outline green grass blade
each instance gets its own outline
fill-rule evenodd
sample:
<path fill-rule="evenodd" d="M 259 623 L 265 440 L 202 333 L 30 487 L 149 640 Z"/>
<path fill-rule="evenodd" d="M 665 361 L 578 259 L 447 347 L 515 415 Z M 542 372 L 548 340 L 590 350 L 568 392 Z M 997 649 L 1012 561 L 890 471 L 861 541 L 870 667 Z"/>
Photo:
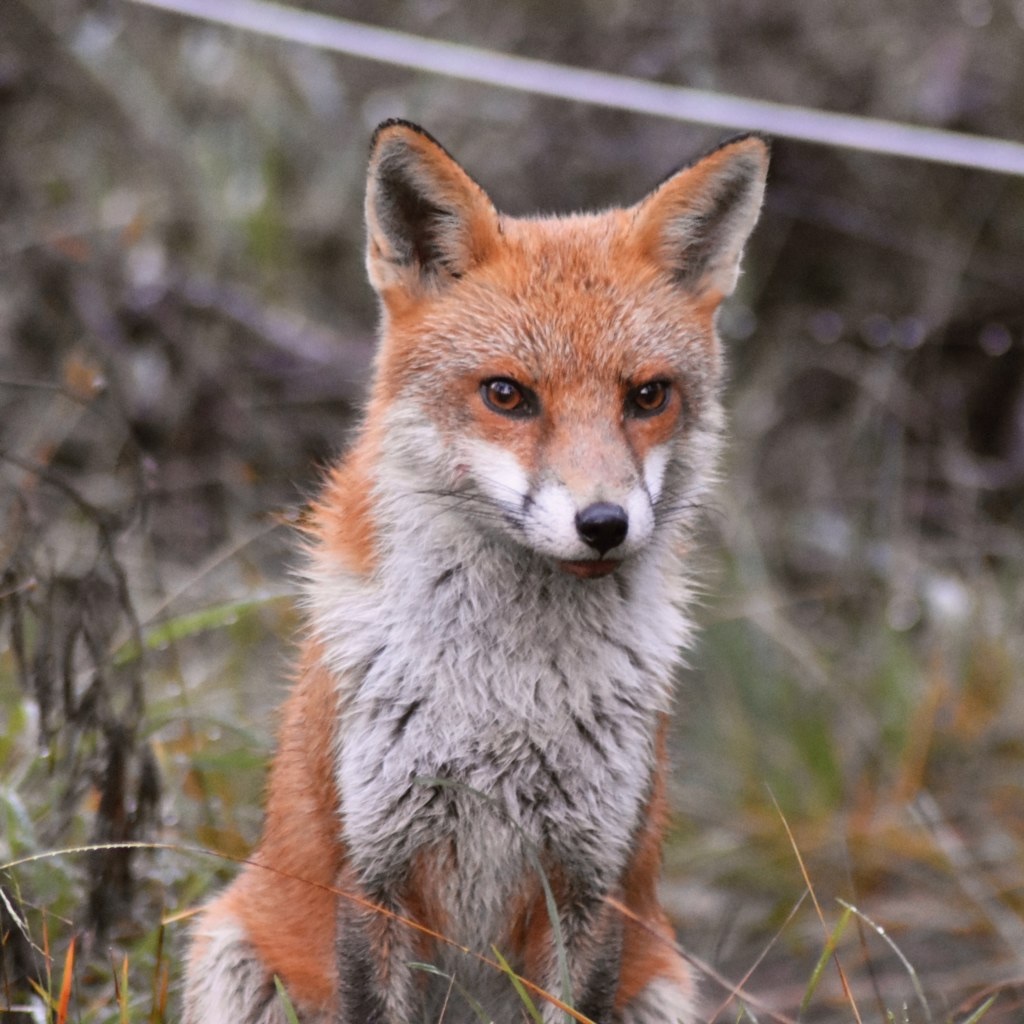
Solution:
<path fill-rule="evenodd" d="M 186 613 L 145 628 L 140 646 L 134 639 L 122 644 L 113 655 L 112 661 L 115 666 L 122 666 L 138 659 L 145 650 L 161 649 L 174 642 L 202 633 L 233 625 L 240 619 L 277 601 L 291 599 L 286 595 L 272 593 L 265 595 L 217 604 L 192 612 Z"/>
<path fill-rule="evenodd" d="M 986 1000 L 978 1009 L 962 1022 L 962 1024 L 977 1024 L 981 1019 L 983 1015 L 987 1013 L 996 1000 L 997 996 L 993 995 Z"/>
<path fill-rule="evenodd" d="M 931 1024 L 933 1020 L 932 1014 L 917 973 L 913 966 L 894 941 L 885 931 L 883 927 L 879 925 L 853 905 L 841 899 L 837 899 L 839 904 L 854 914 L 867 925 L 885 942 L 900 961 L 911 980 L 917 998 L 922 1008 L 926 1021 Z"/>
<path fill-rule="evenodd" d="M 852 910 L 847 907 L 841 916 L 839 921 L 828 937 L 822 952 L 812 974 L 806 991 L 800 1005 L 798 1017 L 803 1017 L 820 982 L 826 966 L 835 953 L 838 943 L 852 916 Z"/>
<path fill-rule="evenodd" d="M 299 1024 L 297 1014 L 280 978 L 274 974 L 274 983 L 280 1000 L 283 1006 L 286 1018 L 289 1024 Z"/>
<path fill-rule="evenodd" d="M 491 949 L 497 961 L 512 983 L 532 1020 L 537 1024 L 543 1024 L 542 1018 L 537 1008 L 519 977 L 496 947 L 492 945 Z"/>

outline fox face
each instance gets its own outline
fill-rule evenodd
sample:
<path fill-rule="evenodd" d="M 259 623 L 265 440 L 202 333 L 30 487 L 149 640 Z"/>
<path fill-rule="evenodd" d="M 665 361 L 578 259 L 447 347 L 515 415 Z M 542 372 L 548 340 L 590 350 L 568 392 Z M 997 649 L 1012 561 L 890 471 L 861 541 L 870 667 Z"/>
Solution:
<path fill-rule="evenodd" d="M 478 184 L 422 129 L 392 121 L 377 130 L 371 157 L 367 203 L 369 276 L 381 299 L 384 326 L 369 420 L 388 424 L 380 449 L 392 454 L 393 475 L 432 498 L 446 498 L 458 517 L 579 577 L 607 575 L 689 517 L 711 481 L 721 418 L 717 395 L 721 370 L 714 312 L 735 284 L 741 252 L 761 205 L 768 148 L 755 136 L 735 140 L 669 178 L 636 206 L 596 214 L 528 219 L 502 217 Z"/>

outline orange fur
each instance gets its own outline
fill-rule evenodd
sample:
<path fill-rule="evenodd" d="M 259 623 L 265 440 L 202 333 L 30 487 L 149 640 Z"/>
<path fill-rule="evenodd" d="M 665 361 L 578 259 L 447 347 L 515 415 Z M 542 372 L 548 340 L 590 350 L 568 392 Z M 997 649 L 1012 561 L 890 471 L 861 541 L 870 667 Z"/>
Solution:
<path fill-rule="evenodd" d="M 286 984 L 293 997 L 311 1005 L 331 1005 L 336 985 L 334 938 L 336 898 L 334 891 L 345 856 L 336 825 L 338 798 L 333 776 L 330 722 L 337 716 L 337 691 L 326 671 L 319 664 L 319 653 L 311 645 L 303 655 L 301 674 L 283 709 L 278 751 L 271 768 L 264 833 L 261 843 L 235 884 L 205 912 L 210 925 L 228 914 L 242 921 L 258 954 Z"/>

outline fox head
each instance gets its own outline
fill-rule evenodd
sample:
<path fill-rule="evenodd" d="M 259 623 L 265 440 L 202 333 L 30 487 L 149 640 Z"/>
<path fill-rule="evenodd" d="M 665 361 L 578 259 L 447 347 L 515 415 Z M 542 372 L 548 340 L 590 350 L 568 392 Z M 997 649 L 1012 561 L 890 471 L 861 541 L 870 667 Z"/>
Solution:
<path fill-rule="evenodd" d="M 735 139 L 672 175 L 634 206 L 594 214 L 518 219 L 500 214 L 484 192 L 429 134 L 406 121 L 387 121 L 377 131 L 372 145 L 366 202 L 368 272 L 381 304 L 382 337 L 367 423 L 381 462 L 377 488 L 449 500 L 447 509 L 467 525 L 530 551 L 580 578 L 606 575 L 687 520 L 711 478 L 722 416 L 717 396 L 721 370 L 714 314 L 737 280 L 742 249 L 759 215 L 767 168 L 767 144 L 754 135 Z"/>

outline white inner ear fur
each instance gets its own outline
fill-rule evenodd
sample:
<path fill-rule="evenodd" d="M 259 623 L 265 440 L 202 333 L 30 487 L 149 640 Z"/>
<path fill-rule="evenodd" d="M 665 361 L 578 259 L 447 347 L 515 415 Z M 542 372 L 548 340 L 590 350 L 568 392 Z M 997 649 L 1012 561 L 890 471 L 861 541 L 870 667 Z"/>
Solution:
<path fill-rule="evenodd" d="M 497 226 L 497 216 L 488 197 L 435 141 L 408 126 L 391 125 L 375 141 L 368 177 L 365 210 L 368 233 L 366 264 L 371 283 L 382 296 L 393 287 L 414 296 L 426 289 L 443 287 L 446 282 L 468 270 L 484 253 Z"/>
<path fill-rule="evenodd" d="M 640 204 L 641 223 L 653 227 L 656 238 L 656 257 L 662 265 L 679 275 L 681 281 L 698 292 L 711 292 L 721 298 L 731 294 L 737 284 L 743 248 L 758 218 L 764 195 L 767 166 L 767 149 L 762 142 L 748 137 L 725 146 L 664 182 Z"/>
<path fill-rule="evenodd" d="M 738 281 L 744 246 L 758 219 L 764 192 L 764 178 L 754 178 L 745 184 L 744 194 L 731 209 L 722 214 L 721 222 L 708 231 L 704 212 L 699 209 L 670 219 L 665 226 L 665 244 L 681 255 L 684 261 L 692 255 L 696 257 L 697 278 L 702 288 L 709 288 L 723 296 L 732 294 Z"/>

